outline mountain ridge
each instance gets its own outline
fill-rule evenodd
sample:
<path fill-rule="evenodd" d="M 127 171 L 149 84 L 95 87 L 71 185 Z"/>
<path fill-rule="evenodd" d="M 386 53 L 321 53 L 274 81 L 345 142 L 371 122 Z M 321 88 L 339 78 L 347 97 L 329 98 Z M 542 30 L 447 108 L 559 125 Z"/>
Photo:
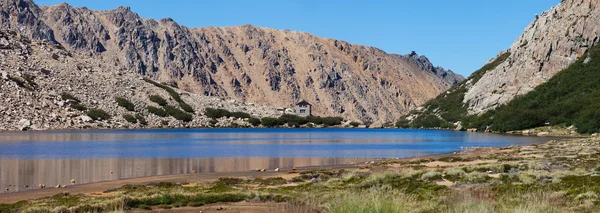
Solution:
<path fill-rule="evenodd" d="M 121 7 L 111 10 L 96 11 L 64 4 L 39 7 L 29 0 L 3 0 L 3 10 L 21 14 L 15 18 L 3 16 L 2 27 L 16 30 L 29 37 L 60 44 L 66 48 L 99 56 L 110 63 L 123 64 L 126 69 L 188 91 L 211 96 L 228 97 L 241 101 L 286 108 L 296 102 L 303 99 L 315 104 L 315 114 L 327 116 L 343 116 L 350 119 L 365 121 L 392 121 L 462 80 L 462 76 L 435 66 L 425 57 L 409 54 L 405 55 L 389 54 L 377 48 L 352 44 L 334 39 L 322 38 L 308 33 L 249 26 L 187 28 L 168 18 L 157 20 L 140 17 L 128 7 Z"/>

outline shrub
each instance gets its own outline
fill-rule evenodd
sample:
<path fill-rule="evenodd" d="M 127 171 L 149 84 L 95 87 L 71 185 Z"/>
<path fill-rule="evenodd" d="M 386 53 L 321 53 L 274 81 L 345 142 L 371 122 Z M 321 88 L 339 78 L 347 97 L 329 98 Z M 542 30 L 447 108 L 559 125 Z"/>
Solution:
<path fill-rule="evenodd" d="M 73 104 L 75 105 L 71 105 L 71 108 L 81 111 L 86 111 L 88 109 L 85 105 L 81 104 Z"/>
<path fill-rule="evenodd" d="M 266 127 L 275 127 L 280 125 L 279 120 L 275 118 L 269 117 L 265 117 L 261 119 L 261 121 L 262 125 Z"/>
<path fill-rule="evenodd" d="M 221 118 L 224 117 L 230 117 L 231 114 L 232 113 L 227 110 L 223 109 L 207 108 L 205 110 L 205 115 L 210 118 L 215 119 Z"/>
<path fill-rule="evenodd" d="M 184 102 L 179 102 L 179 105 L 185 112 L 194 113 L 195 111 L 191 106 Z"/>
<path fill-rule="evenodd" d="M 248 121 L 252 126 L 256 126 L 255 127 L 260 125 L 261 124 L 261 120 L 257 118 L 253 117 L 251 117 L 251 119 L 250 117 Z"/>
<path fill-rule="evenodd" d="M 101 109 L 92 109 L 87 112 L 87 115 L 94 120 L 106 120 L 110 119 L 111 116 L 103 110 Z"/>
<path fill-rule="evenodd" d="M 148 106 L 146 109 L 151 113 L 156 115 L 160 117 L 165 117 L 169 115 L 166 111 L 160 108 L 157 108 L 152 106 Z"/>
<path fill-rule="evenodd" d="M 80 102 L 80 100 L 76 98 L 76 97 L 69 93 L 65 92 L 64 91 L 61 95 L 61 99 L 65 101 L 70 100 L 72 100 L 78 103 Z"/>
<path fill-rule="evenodd" d="M 279 124 L 284 124 L 286 123 L 290 126 L 298 126 L 306 124 L 309 122 L 307 118 L 291 114 L 285 114 L 279 117 Z"/>
<path fill-rule="evenodd" d="M 154 81 L 148 78 L 144 78 L 144 81 L 153 84 L 153 85 L 163 89 L 168 92 L 171 97 L 177 102 L 183 102 L 183 101 L 180 96 L 175 90 L 168 86 Z"/>
<path fill-rule="evenodd" d="M 170 123 L 166 120 L 162 120 L 161 123 L 162 126 L 166 126 Z"/>
<path fill-rule="evenodd" d="M 213 119 L 209 121 L 209 124 L 214 127 L 218 122 L 219 121 Z"/>
<path fill-rule="evenodd" d="M 166 100 L 160 96 L 158 95 L 152 95 L 149 97 L 150 101 L 154 102 L 161 106 L 166 106 L 168 104 Z"/>
<path fill-rule="evenodd" d="M 35 83 L 34 78 L 36 78 L 32 75 L 27 73 L 24 73 L 22 76 L 22 77 L 29 85 L 29 86 L 32 90 L 38 87 L 38 85 L 39 84 Z"/>
<path fill-rule="evenodd" d="M 128 110 L 129 111 L 135 111 L 135 105 L 130 102 L 129 100 L 119 97 L 115 98 L 115 99 L 119 106 L 120 106 Z"/>
<path fill-rule="evenodd" d="M 344 118 L 338 117 L 327 117 L 323 118 L 323 124 L 327 126 L 333 126 L 340 125 L 342 123 L 343 119 Z"/>
<path fill-rule="evenodd" d="M 124 113 L 123 118 L 130 123 L 134 123 L 133 124 L 137 123 L 137 118 L 136 120 L 135 116 L 129 114 L 125 114 Z"/>
<path fill-rule="evenodd" d="M 412 127 L 410 125 L 410 121 L 403 118 L 396 122 L 395 126 L 398 128 L 408 128 Z"/>
<path fill-rule="evenodd" d="M 361 124 L 358 122 L 352 121 L 354 122 L 350 122 L 350 126 L 355 127 L 355 128 L 359 126 Z"/>
<path fill-rule="evenodd" d="M 30 91 L 33 91 L 35 86 L 27 84 L 24 80 L 18 77 L 10 76 L 8 76 L 9 79 L 16 83 L 19 87 L 24 88 Z"/>
<path fill-rule="evenodd" d="M 230 115 L 231 117 L 244 119 L 246 118 L 250 119 L 248 118 L 251 118 L 251 115 L 247 113 L 243 112 L 232 112 Z"/>
<path fill-rule="evenodd" d="M 309 122 L 320 125 L 323 124 L 323 118 L 322 118 L 318 116 L 308 116 L 307 118 Z"/>
<path fill-rule="evenodd" d="M 140 114 L 136 114 L 135 117 L 141 125 L 147 125 L 148 123 L 144 116 L 143 116 Z"/>
<path fill-rule="evenodd" d="M 163 106 L 164 110 L 170 115 L 176 119 L 179 120 L 186 122 L 189 122 L 193 120 L 193 116 L 190 114 L 184 112 L 174 107 L 170 106 Z"/>

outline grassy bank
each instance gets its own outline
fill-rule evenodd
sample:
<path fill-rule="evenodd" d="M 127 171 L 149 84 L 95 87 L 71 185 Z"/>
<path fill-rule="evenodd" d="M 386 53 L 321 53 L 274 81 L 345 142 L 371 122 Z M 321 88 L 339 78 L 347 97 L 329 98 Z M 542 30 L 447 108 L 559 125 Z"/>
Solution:
<path fill-rule="evenodd" d="M 93 195 L 81 195 L 61 194 L 51 197 L 8 205 L 0 205 L 0 212 L 91 212 L 174 209 L 208 209 L 226 206 L 230 203 L 247 202 L 256 205 L 273 206 L 270 212 L 466 212 L 600 212 L 600 139 L 588 139 L 554 141 L 534 146 L 479 149 L 453 155 L 424 158 L 393 160 L 362 164 L 352 168 L 337 170 L 307 170 L 282 173 L 287 179 L 281 177 L 261 179 L 222 178 L 217 181 L 209 183 L 159 183 L 147 185 L 128 185 Z"/>

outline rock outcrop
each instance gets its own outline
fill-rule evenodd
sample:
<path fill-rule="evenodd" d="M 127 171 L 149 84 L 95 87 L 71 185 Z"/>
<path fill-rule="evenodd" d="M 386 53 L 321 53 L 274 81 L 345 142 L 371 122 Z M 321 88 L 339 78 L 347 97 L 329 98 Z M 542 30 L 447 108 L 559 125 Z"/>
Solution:
<path fill-rule="evenodd" d="M 600 27 L 600 1 L 594 0 L 564 0 L 563 2 L 540 15 L 535 15 L 534 20 L 508 50 L 501 52 L 500 56 L 507 52 L 511 55 L 495 68 L 486 72 L 481 79 L 470 86 L 463 101 L 468 107 L 470 114 L 480 114 L 508 102 L 517 96 L 525 94 L 531 91 L 537 86 L 545 82 L 560 71 L 566 68 L 584 54 L 588 49 L 599 41 Z"/>
<path fill-rule="evenodd" d="M 95 11 L 84 8 L 76 8 L 66 4 L 39 7 L 30 0 L 1 0 L 0 11 L 1 28 L 18 32 L 20 36 L 57 45 L 77 55 L 85 56 L 102 67 L 93 68 L 98 73 L 121 73 L 114 81 L 130 78 L 137 79 L 139 75 L 172 85 L 190 93 L 277 107 L 287 107 L 301 100 L 306 100 L 313 104 L 314 114 L 324 116 L 342 116 L 354 120 L 386 122 L 395 120 L 405 113 L 424 103 L 463 79 L 460 75 L 432 65 L 427 58 L 413 53 L 405 56 L 389 54 L 375 48 L 351 44 L 343 41 L 321 38 L 307 33 L 261 28 L 249 25 L 233 27 L 209 27 L 194 29 L 179 25 L 171 19 L 154 20 L 139 17 L 128 6 L 106 11 Z M 91 74 L 89 80 L 95 79 L 97 74 Z"/>

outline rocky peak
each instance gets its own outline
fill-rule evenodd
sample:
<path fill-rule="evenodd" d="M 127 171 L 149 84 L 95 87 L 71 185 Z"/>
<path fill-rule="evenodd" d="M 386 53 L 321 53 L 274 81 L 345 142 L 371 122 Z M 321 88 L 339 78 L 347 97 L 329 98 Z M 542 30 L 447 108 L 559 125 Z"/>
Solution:
<path fill-rule="evenodd" d="M 432 73 L 441 78 L 445 81 L 452 85 L 459 83 L 465 79 L 462 75 L 456 74 L 450 70 L 446 70 L 439 66 L 434 66 L 428 58 L 424 55 L 419 56 L 415 51 L 410 52 L 412 53 L 402 56 L 406 60 L 417 65 L 420 69 Z"/>
<path fill-rule="evenodd" d="M 537 86 L 545 82 L 557 73 L 567 67 L 574 62 L 592 46 L 598 43 L 600 31 L 600 1 L 594 0 L 564 0 L 559 5 L 554 7 L 538 16 L 533 17 L 532 23 L 528 25 L 523 33 L 506 52 L 510 53 L 508 59 L 491 70 L 487 71 L 479 81 L 474 83 L 465 95 L 464 103 L 468 105 L 470 114 L 479 114 L 503 104 L 507 103 L 515 97 L 530 92 Z"/>

